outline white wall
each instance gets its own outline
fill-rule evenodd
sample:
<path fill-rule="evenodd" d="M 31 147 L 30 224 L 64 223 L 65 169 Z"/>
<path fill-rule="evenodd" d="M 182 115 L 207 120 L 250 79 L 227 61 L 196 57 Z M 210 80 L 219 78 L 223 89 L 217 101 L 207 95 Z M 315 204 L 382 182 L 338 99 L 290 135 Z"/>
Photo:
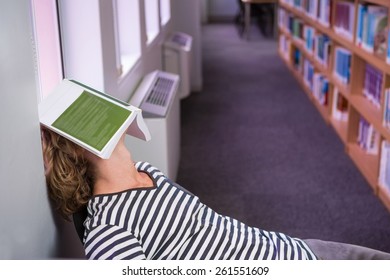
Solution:
<path fill-rule="evenodd" d="M 191 68 L 191 90 L 196 92 L 197 91 L 201 91 L 203 85 L 202 62 L 201 26 L 202 18 L 202 6 L 201 0 L 171 0 L 172 12 L 172 18 L 173 30 L 186 33 L 193 37 L 192 53 Z"/>
<path fill-rule="evenodd" d="M 0 228 L 0 259 L 43 259 L 60 255 L 57 240 L 56 229 L 47 196 L 44 178 L 40 141 L 40 134 L 37 107 L 37 89 L 32 49 L 29 1 L 0 1 L 0 35 L 2 39 L 0 46 L 0 90 L 1 94 L 0 127 L 1 134 L 0 141 Z"/>

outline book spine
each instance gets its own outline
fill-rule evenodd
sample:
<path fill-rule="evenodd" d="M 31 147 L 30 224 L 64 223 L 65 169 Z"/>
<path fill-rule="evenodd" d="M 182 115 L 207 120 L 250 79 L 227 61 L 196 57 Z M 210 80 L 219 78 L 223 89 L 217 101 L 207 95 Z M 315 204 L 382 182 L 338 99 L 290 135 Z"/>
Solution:
<path fill-rule="evenodd" d="M 390 144 L 387 140 L 383 140 L 381 146 L 380 166 L 379 167 L 379 176 L 378 181 L 380 186 L 384 188 L 388 191 L 390 191 Z"/>
<path fill-rule="evenodd" d="M 363 90 L 363 94 L 372 104 L 378 108 L 380 108 L 380 104 L 382 87 L 383 79 L 383 75 L 381 71 L 375 68 L 369 64 L 366 64 L 365 73 L 364 85 Z"/>
<path fill-rule="evenodd" d="M 389 128 L 390 120 L 390 105 L 389 103 L 390 99 L 389 97 L 390 89 L 386 89 L 384 95 L 384 103 L 383 116 L 382 123 L 384 127 Z"/>
<path fill-rule="evenodd" d="M 374 45 L 374 40 L 375 28 L 377 20 L 377 15 L 370 12 L 369 17 L 368 34 L 367 39 L 368 51 L 371 53 L 373 53 Z"/>
<path fill-rule="evenodd" d="M 390 27 L 389 29 L 387 39 L 388 40 L 387 45 L 387 56 L 386 60 L 389 65 L 390 63 Z"/>
<path fill-rule="evenodd" d="M 385 182 L 384 177 L 385 179 L 385 173 L 387 169 L 387 154 L 388 152 L 386 148 L 386 140 L 383 140 L 381 146 L 381 152 L 380 161 L 379 172 L 379 176 L 378 181 L 381 186 L 385 186 Z"/>
<path fill-rule="evenodd" d="M 366 9 L 363 9 L 363 24 L 362 41 L 362 48 L 368 51 L 367 37 L 368 29 L 368 13 Z"/>
<path fill-rule="evenodd" d="M 356 31 L 356 45 L 360 47 L 361 46 L 362 38 L 362 12 L 363 6 L 364 5 L 360 4 L 358 6 L 358 15 Z"/>
<path fill-rule="evenodd" d="M 380 135 L 375 129 L 372 124 L 368 123 L 363 117 L 360 117 L 359 128 L 357 142 L 360 147 L 368 154 L 378 154 L 379 149 L 379 145 Z"/>

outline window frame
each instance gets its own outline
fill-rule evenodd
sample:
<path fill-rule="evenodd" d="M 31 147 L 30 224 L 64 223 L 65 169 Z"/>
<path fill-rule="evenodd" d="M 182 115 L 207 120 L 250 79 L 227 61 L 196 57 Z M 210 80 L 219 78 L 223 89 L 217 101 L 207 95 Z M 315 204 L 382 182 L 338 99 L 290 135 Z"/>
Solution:
<path fill-rule="evenodd" d="M 38 101 L 40 101 L 47 97 L 55 87 L 64 77 L 63 53 L 62 52 L 60 27 L 59 18 L 58 5 L 57 0 L 31 0 L 30 3 L 32 18 L 33 33 L 37 82 L 38 88 Z"/>
<path fill-rule="evenodd" d="M 113 12 L 115 43 L 115 52 L 117 72 L 120 79 L 127 75 L 140 59 L 142 56 L 141 35 L 140 12 L 139 1 L 113 0 Z M 133 36 L 126 32 L 127 30 L 124 26 L 133 26 L 135 30 Z M 128 11 L 132 12 L 132 14 L 128 15 Z M 126 14 L 123 13 L 127 10 Z"/>
<path fill-rule="evenodd" d="M 145 23 L 146 39 L 146 43 L 147 45 L 151 45 L 152 43 L 158 36 L 161 31 L 160 20 L 160 2 L 155 0 L 144 0 L 144 15 Z"/>
<path fill-rule="evenodd" d="M 161 0 L 159 1 L 160 5 L 160 24 L 162 27 L 166 25 L 171 19 L 171 0 Z"/>

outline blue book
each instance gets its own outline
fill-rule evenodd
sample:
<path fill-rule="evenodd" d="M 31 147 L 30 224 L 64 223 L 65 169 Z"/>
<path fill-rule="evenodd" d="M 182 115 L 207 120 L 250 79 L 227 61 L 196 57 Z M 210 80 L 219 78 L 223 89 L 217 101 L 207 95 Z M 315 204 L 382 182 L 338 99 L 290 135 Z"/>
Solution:
<path fill-rule="evenodd" d="M 367 36 L 367 45 L 370 52 L 373 52 L 374 44 L 374 38 L 375 32 L 374 27 L 375 29 L 375 23 L 377 15 L 373 13 L 369 13 L 368 16 Z"/>
<path fill-rule="evenodd" d="M 346 81 L 349 85 L 350 80 L 350 76 L 351 70 L 350 72 L 351 66 L 351 54 L 347 54 L 347 63 L 346 76 L 347 80 Z"/>
<path fill-rule="evenodd" d="M 338 80 L 342 80 L 342 63 L 343 57 L 340 49 L 337 49 L 336 52 L 336 71 L 337 77 L 340 79 Z"/>
<path fill-rule="evenodd" d="M 361 4 L 359 4 L 358 9 L 358 19 L 356 33 L 356 44 L 359 46 L 361 46 L 363 41 L 363 29 L 364 16 L 367 10 L 367 7 Z"/>
<path fill-rule="evenodd" d="M 388 11 L 386 7 L 379 6 L 375 5 L 367 5 L 366 22 L 364 27 L 365 31 L 363 37 L 363 41 L 365 41 L 365 49 L 370 52 L 374 52 L 374 51 L 380 55 L 380 51 L 384 57 L 386 45 L 385 40 L 381 39 L 382 37 L 385 38 L 387 34 L 385 33 L 383 37 L 382 31 L 384 33 L 387 28 L 388 22 L 387 15 Z M 375 46 L 375 41 L 378 41 L 378 46 Z M 380 46 L 384 44 L 385 46 Z"/>
<path fill-rule="evenodd" d="M 368 15 L 367 8 L 364 8 L 362 12 L 362 40 L 361 45 L 364 49 L 368 50 L 367 40 L 368 32 Z"/>
<path fill-rule="evenodd" d="M 335 69 L 336 75 L 342 83 L 347 84 L 349 83 L 350 79 L 350 71 L 351 55 L 349 51 L 345 49 L 341 48 L 337 48 L 339 49 L 336 49 L 336 54 Z"/>
<path fill-rule="evenodd" d="M 382 123 L 384 127 L 390 128 L 390 99 L 389 95 L 390 93 L 390 89 L 386 89 L 385 92 L 384 104 L 383 113 L 383 123 Z"/>
<path fill-rule="evenodd" d="M 387 54 L 387 59 L 386 59 L 388 64 L 390 64 L 390 29 L 388 32 L 388 39 Z"/>

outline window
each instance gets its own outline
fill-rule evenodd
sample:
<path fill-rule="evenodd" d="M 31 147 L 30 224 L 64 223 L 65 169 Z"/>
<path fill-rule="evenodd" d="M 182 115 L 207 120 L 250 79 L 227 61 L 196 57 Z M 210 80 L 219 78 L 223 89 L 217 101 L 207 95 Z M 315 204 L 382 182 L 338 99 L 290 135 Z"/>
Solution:
<path fill-rule="evenodd" d="M 147 43 L 150 44 L 158 34 L 159 30 L 159 12 L 158 1 L 154 0 L 145 0 L 145 15 L 147 39 Z"/>
<path fill-rule="evenodd" d="M 170 4 L 170 0 L 160 0 L 160 16 L 161 24 L 162 26 L 166 24 L 170 19 L 171 15 L 171 13 L 170 8 L 171 10 Z"/>
<path fill-rule="evenodd" d="M 116 62 L 119 76 L 122 76 L 130 70 L 139 58 L 141 54 L 140 29 L 139 1 L 118 0 L 114 0 L 114 19 L 116 47 Z"/>
<path fill-rule="evenodd" d="M 36 61 L 40 100 L 44 99 L 55 87 L 63 78 L 62 60 L 58 20 L 57 6 L 55 0 L 32 0 L 31 2 L 34 31 L 34 35 L 36 54 Z"/>

